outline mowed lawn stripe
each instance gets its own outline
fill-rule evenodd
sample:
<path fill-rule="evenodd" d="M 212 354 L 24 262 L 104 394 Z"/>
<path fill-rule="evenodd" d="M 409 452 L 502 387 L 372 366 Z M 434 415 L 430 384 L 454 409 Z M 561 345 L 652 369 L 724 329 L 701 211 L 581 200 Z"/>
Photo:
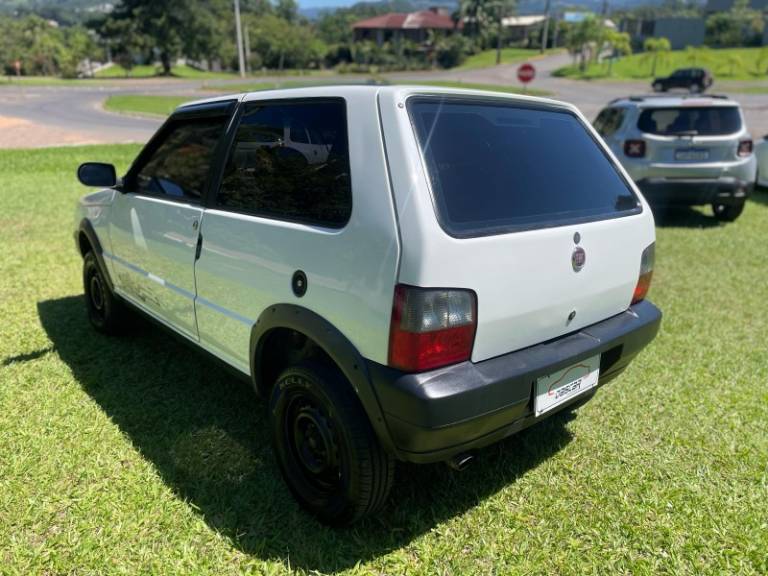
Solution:
<path fill-rule="evenodd" d="M 402 466 L 388 506 L 381 516 L 340 532 L 319 525 L 299 511 L 280 478 L 271 453 L 264 403 L 254 398 L 248 387 L 160 330 L 139 322 L 125 338 L 100 337 L 86 324 L 81 284 L 81 263 L 72 238 L 74 202 L 86 191 L 75 180 L 76 165 L 85 160 L 115 162 L 122 173 L 139 149 L 136 145 L 0 151 L 0 302 L 3 322 L 0 343 L 0 573 L 242 574 L 333 573 L 360 574 L 764 574 L 768 572 L 768 368 L 766 299 L 768 194 L 757 192 L 736 224 L 718 225 L 706 211 L 685 210 L 659 221 L 656 270 L 650 297 L 666 313 L 659 337 L 619 379 L 608 385 L 573 418 L 556 417 L 479 454 L 477 462 L 462 474 L 439 466 Z"/>

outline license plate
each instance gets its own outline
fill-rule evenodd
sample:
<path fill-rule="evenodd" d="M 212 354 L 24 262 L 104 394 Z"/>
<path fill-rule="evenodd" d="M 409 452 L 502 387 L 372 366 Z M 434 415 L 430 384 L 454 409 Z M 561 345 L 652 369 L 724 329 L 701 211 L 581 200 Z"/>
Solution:
<path fill-rule="evenodd" d="M 539 378 L 536 383 L 535 408 L 535 416 L 545 413 L 587 391 L 597 385 L 599 375 L 600 355 L 586 359 L 552 374 Z"/>
<path fill-rule="evenodd" d="M 675 159 L 679 161 L 703 161 L 709 159 L 709 150 L 703 149 L 679 149 L 675 151 Z"/>

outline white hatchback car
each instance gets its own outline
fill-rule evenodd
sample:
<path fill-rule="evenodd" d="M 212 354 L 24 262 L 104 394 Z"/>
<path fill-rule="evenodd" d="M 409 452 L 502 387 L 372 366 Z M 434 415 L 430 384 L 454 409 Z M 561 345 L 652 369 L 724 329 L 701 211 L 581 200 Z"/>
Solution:
<path fill-rule="evenodd" d="M 575 107 L 549 100 L 484 92 L 411 87 L 343 86 L 263 92 L 191 103 L 176 110 L 119 181 L 111 164 L 86 163 L 78 169 L 80 182 L 105 189 L 84 197 L 77 207 L 75 238 L 83 258 L 87 314 L 97 330 L 115 333 L 127 308 L 139 310 L 237 370 L 268 400 L 276 457 L 288 486 L 303 506 L 328 524 L 346 524 L 378 509 L 386 500 L 396 460 L 422 463 L 444 461 L 463 468 L 473 451 L 591 398 L 598 387 L 618 375 L 657 333 L 662 313 L 645 299 L 652 275 L 655 233 L 652 213 L 624 170 Z M 290 124 L 303 125 L 312 143 L 328 152 L 322 163 L 265 134 L 281 135 Z"/>

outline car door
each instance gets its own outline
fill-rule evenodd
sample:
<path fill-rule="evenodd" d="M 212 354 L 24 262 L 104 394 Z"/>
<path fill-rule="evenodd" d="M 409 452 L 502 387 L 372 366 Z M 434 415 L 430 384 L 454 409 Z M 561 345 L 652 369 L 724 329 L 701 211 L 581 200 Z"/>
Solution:
<path fill-rule="evenodd" d="M 211 168 L 222 141 L 229 115 L 233 107 L 231 103 L 218 103 L 197 108 L 191 108 L 173 115 L 142 153 L 126 177 L 114 204 L 110 228 L 116 288 L 120 294 L 177 330 L 194 339 L 197 335 L 194 301 L 196 295 L 194 265 L 203 212 L 203 203 L 210 181 Z"/>
<path fill-rule="evenodd" d="M 309 98 L 300 100 L 255 101 L 244 103 L 240 123 L 235 132 L 218 191 L 205 215 L 201 253 L 196 265 L 197 293 L 196 307 L 200 341 L 209 351 L 244 371 L 249 371 L 250 337 L 252 328 L 265 308 L 274 303 L 290 302 L 322 311 L 324 317 L 336 325 L 351 324 L 338 319 L 348 313 L 352 289 L 372 276 L 383 264 L 370 259 L 370 246 L 380 238 L 359 227 L 351 231 L 346 225 L 352 210 L 352 202 L 345 102 L 339 98 Z M 325 163 L 312 164 L 290 141 L 276 147 L 259 136 L 266 133 L 283 133 L 292 122 L 301 124 L 326 138 L 317 144 L 330 149 Z M 373 193 L 382 178 L 367 184 L 370 191 L 358 210 L 384 211 L 385 190 Z M 305 274 L 307 291 L 300 301 L 292 288 L 294 276 L 299 271 Z M 363 314 L 353 322 L 362 328 L 363 337 L 370 337 L 372 321 Z"/>

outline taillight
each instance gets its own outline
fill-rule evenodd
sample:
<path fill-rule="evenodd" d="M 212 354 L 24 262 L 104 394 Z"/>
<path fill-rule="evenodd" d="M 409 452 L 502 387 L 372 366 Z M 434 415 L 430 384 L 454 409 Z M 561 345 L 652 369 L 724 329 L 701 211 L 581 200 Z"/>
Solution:
<path fill-rule="evenodd" d="M 753 140 L 744 140 L 739 142 L 737 151 L 737 155 L 741 157 L 745 157 L 751 155 L 753 151 Z"/>
<path fill-rule="evenodd" d="M 643 252 L 641 258 L 641 263 L 639 277 L 633 295 L 632 304 L 642 301 L 646 297 L 650 287 L 652 278 L 655 259 L 655 243 L 651 243 Z"/>
<path fill-rule="evenodd" d="M 425 289 L 402 285 L 396 285 L 391 320 L 388 362 L 390 366 L 409 372 L 422 371 L 464 361 L 470 359 L 477 323 L 477 305 L 474 291 L 451 289 Z"/>
<path fill-rule="evenodd" d="M 628 140 L 624 142 L 624 151 L 625 155 L 629 157 L 640 158 L 645 156 L 646 150 L 646 144 L 644 140 Z"/>

